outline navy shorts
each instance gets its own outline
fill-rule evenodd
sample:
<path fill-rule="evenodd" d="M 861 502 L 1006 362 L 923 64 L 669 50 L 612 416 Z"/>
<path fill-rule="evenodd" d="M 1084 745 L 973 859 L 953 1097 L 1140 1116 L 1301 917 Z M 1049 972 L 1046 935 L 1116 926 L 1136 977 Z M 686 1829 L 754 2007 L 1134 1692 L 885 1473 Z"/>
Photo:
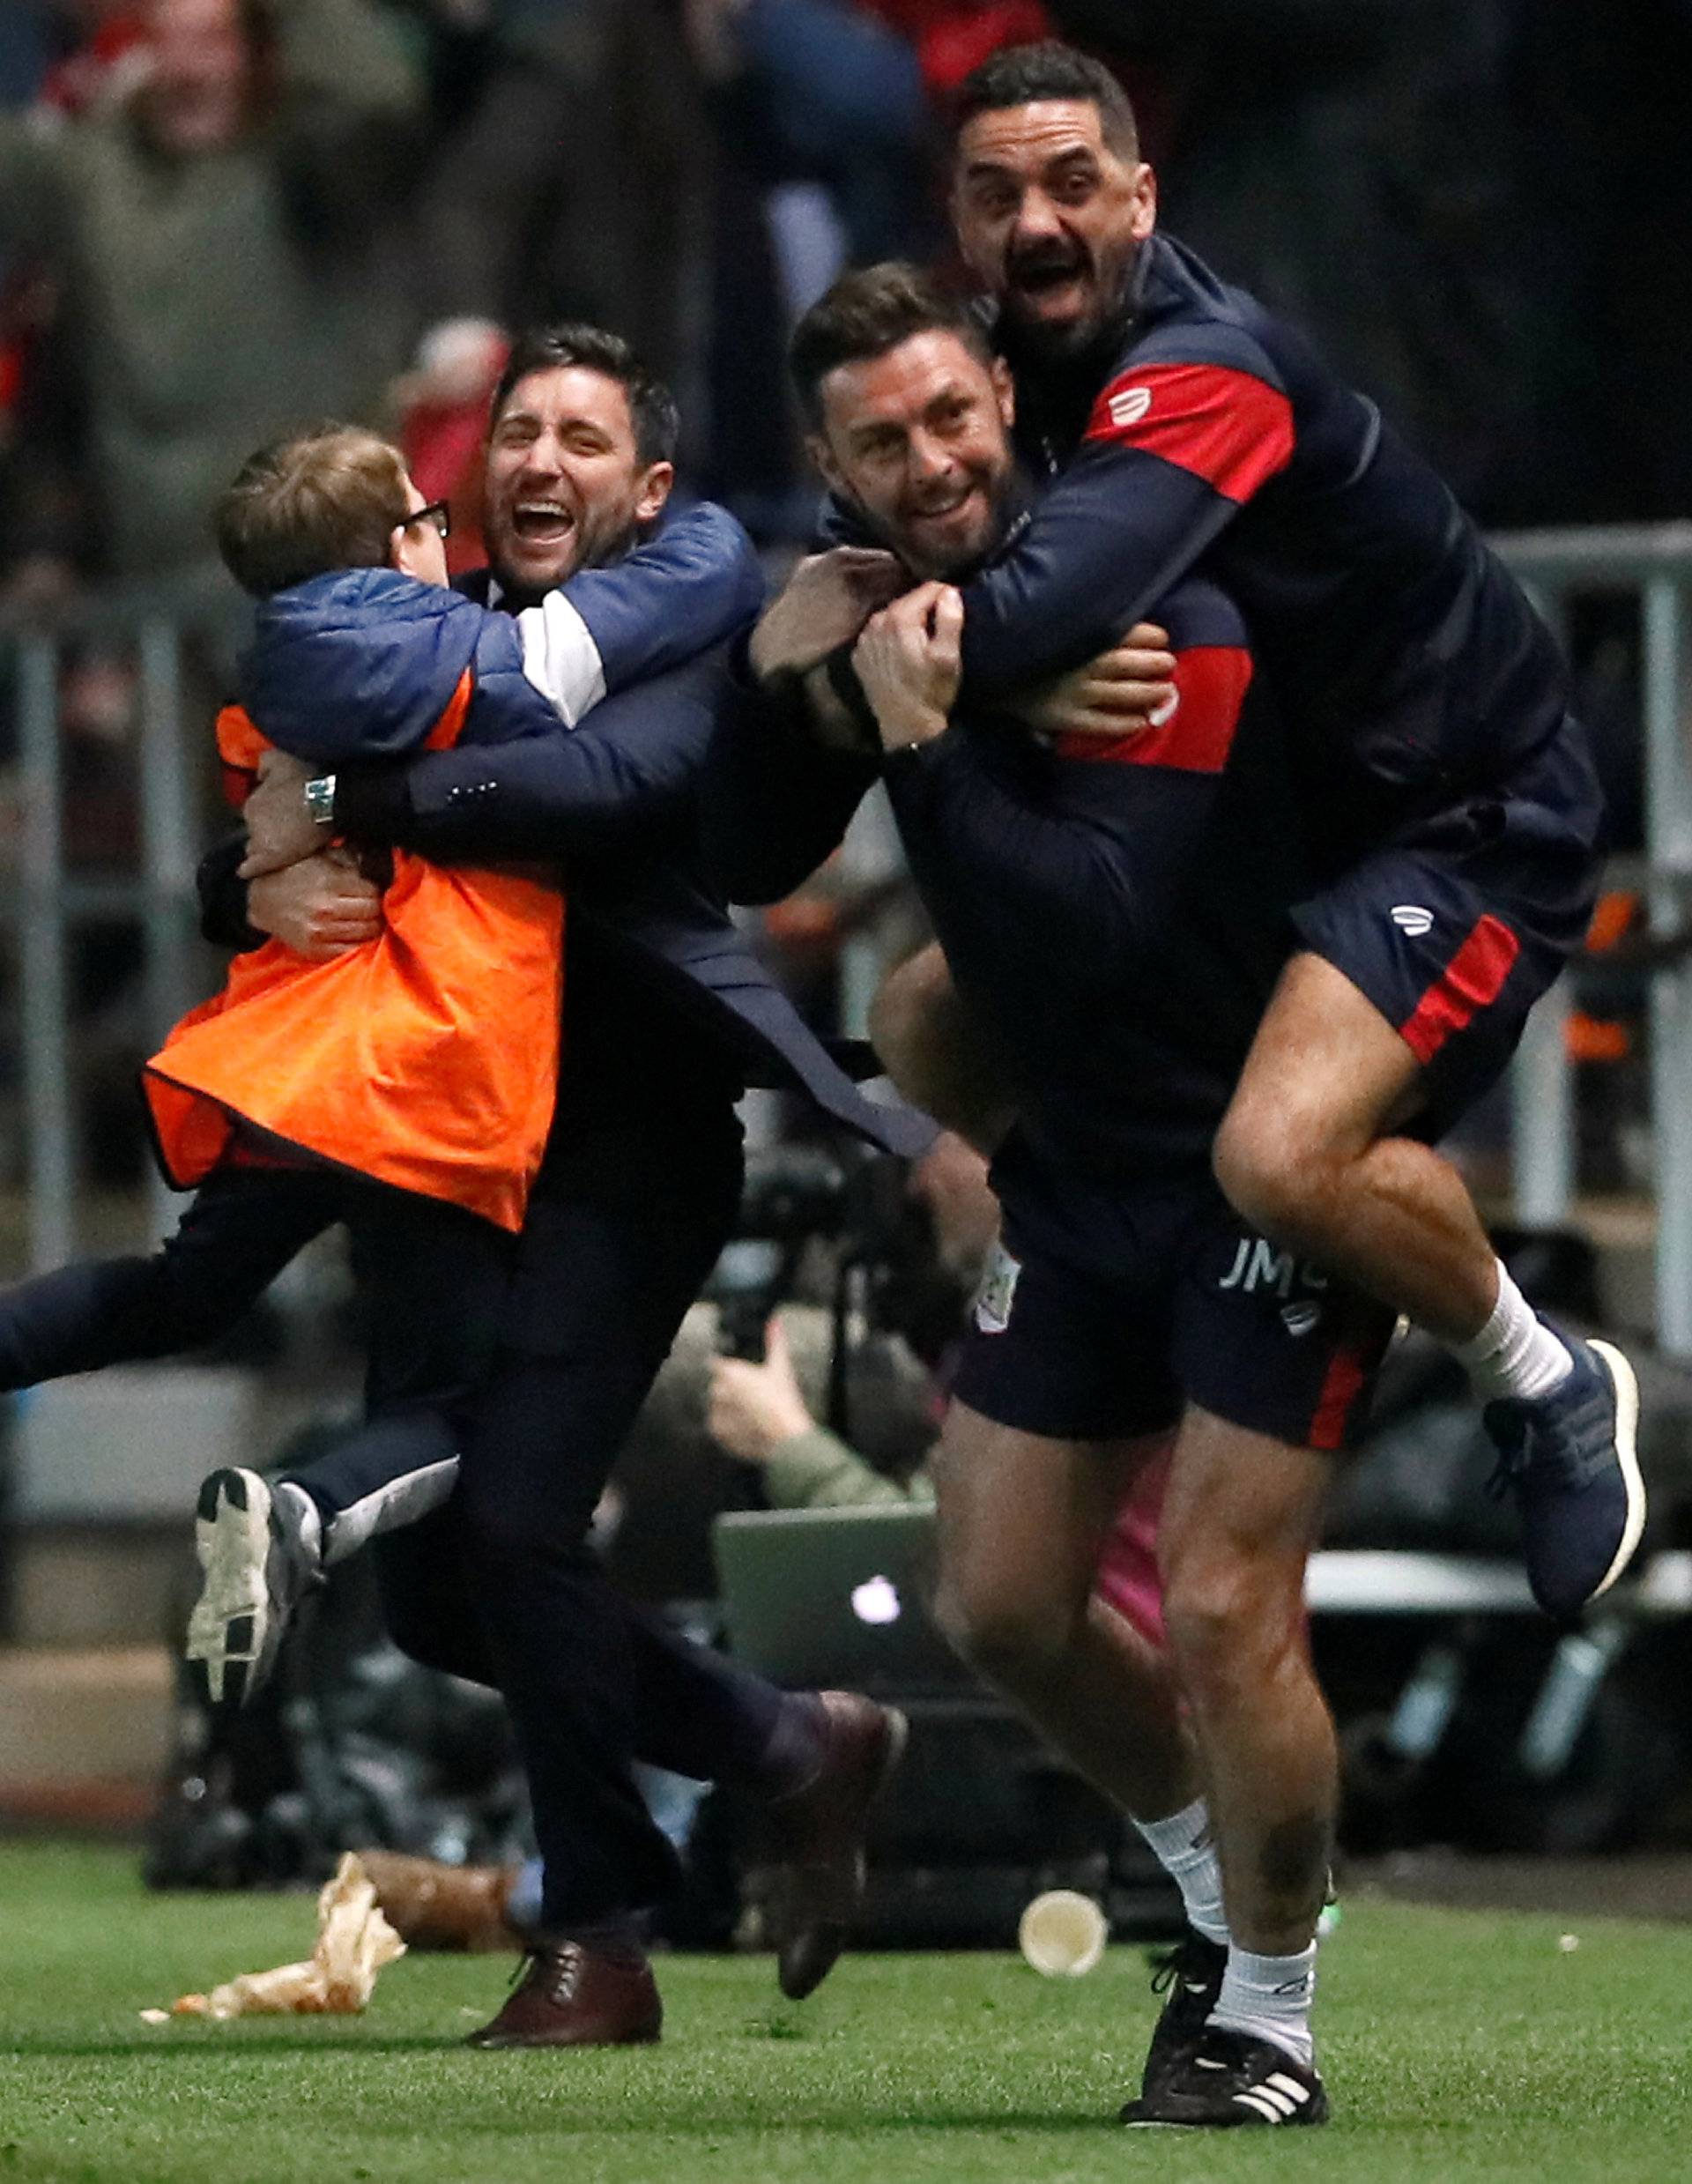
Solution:
<path fill-rule="evenodd" d="M 1500 1078 L 1519 1042 L 1527 1014 L 1584 942 L 1599 888 L 1601 804 L 1581 731 L 1573 724 L 1495 791 L 1464 800 L 1391 836 L 1328 889 L 1294 910 L 1293 921 L 1303 947 L 1340 969 L 1401 1036 L 1424 1067 L 1425 1106 L 1412 1126 L 1414 1133 L 1437 1139 Z"/>
<path fill-rule="evenodd" d="M 1091 1440 L 1133 1437 L 1173 1429 L 1188 1404 L 1290 1445 L 1334 1452 L 1350 1446 L 1362 1425 L 1395 1315 L 1295 1259 L 1243 1225 L 1205 1171 L 1153 1185 L 1103 1188 L 1042 1173 L 1014 1139 L 994 1169 L 1005 1211 L 1005 1234 L 977 1294 L 953 1388 L 958 1399 L 995 1423 L 1050 1438 Z"/>

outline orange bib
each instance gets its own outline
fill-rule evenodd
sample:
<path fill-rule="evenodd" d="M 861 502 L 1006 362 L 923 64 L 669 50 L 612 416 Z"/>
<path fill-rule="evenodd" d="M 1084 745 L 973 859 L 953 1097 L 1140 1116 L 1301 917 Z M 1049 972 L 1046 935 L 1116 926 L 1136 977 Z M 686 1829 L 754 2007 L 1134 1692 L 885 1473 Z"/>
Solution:
<path fill-rule="evenodd" d="M 222 992 L 183 1018 L 142 1073 L 161 1164 L 174 1186 L 193 1188 L 227 1156 L 243 1123 L 301 1153 L 387 1184 L 453 1203 L 513 1231 L 519 1229 L 552 1121 L 559 1057 L 565 900 L 558 888 L 512 872 L 447 869 L 398 851 L 379 938 L 323 963 L 308 962 L 273 940 L 234 960 Z M 219 749 L 228 774 L 249 785 L 266 742 L 240 709 L 227 708 L 218 722 Z M 429 743 L 433 748 L 455 741 L 469 700 L 468 673 Z"/>

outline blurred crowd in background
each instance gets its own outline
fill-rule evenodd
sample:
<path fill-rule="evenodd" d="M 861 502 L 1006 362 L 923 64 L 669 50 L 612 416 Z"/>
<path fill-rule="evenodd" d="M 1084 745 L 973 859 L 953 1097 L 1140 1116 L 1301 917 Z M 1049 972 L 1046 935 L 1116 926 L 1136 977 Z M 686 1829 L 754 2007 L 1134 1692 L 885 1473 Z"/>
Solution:
<path fill-rule="evenodd" d="M 1221 269 L 1303 324 L 1341 370 L 1378 396 L 1486 523 L 1508 525 L 1683 515 L 1692 504 L 1692 446 L 1678 339 L 1692 301 L 1681 92 L 1692 38 L 1686 0 L 0 0 L 0 593 L 17 603 L 94 580 L 179 573 L 207 560 L 204 507 L 242 454 L 278 427 L 318 412 L 404 425 L 426 492 L 460 482 L 505 328 L 569 315 L 625 331 L 682 392 L 693 482 L 727 501 L 768 538 L 803 530 L 808 502 L 779 370 L 783 330 L 843 263 L 944 249 L 937 155 L 947 91 L 996 44 L 1058 32 L 1110 59 L 1135 94 L 1171 227 Z"/>

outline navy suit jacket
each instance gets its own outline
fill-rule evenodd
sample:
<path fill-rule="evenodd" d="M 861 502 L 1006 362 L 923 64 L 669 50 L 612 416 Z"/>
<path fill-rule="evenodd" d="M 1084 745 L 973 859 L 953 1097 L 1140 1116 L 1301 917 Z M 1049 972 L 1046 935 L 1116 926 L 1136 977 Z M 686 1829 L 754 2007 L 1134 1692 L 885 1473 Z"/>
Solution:
<path fill-rule="evenodd" d="M 575 728 L 508 742 L 464 745 L 340 779 L 337 817 L 360 843 L 404 847 L 442 864 L 517 859 L 558 863 L 569 894 L 572 927 L 590 926 L 596 951 L 609 957 L 678 1033 L 677 1071 L 686 1072 L 688 1033 L 705 1039 L 746 1082 L 795 1088 L 857 1134 L 890 1151 L 915 1155 L 932 1140 L 932 1125 L 909 1109 L 867 1101 L 840 1061 L 811 1030 L 738 933 L 708 866 L 701 836 L 701 783 L 724 717 L 738 702 L 725 644 L 603 700 Z M 202 865 L 201 890 L 208 932 L 227 941 L 244 925 L 244 908 L 232 878 L 240 852 L 224 846 Z"/>

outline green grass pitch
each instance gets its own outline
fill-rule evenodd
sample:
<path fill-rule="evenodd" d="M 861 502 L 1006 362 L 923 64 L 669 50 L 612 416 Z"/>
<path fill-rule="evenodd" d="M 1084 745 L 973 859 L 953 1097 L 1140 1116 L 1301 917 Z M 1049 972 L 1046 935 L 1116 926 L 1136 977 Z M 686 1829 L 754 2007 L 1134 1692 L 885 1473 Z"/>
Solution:
<path fill-rule="evenodd" d="M 501 1997 L 501 1961 L 408 1957 L 386 1971 L 365 2017 L 144 2026 L 139 2009 L 307 1951 L 313 1923 L 308 1898 L 147 1898 L 120 1853 L 53 1846 L 0 1846 L 0 2184 L 333 2184 L 366 2178 L 384 2184 L 1114 2184 L 1125 2178 L 1186 2184 L 1219 2178 L 1629 2184 L 1692 2179 L 1692 1931 L 1601 1920 L 1577 1921 L 1578 1948 L 1559 1946 L 1566 1919 L 1427 1911 L 1359 1900 L 1324 1952 L 1318 2030 L 1337 2120 L 1325 2132 L 1124 2133 L 1109 2121 L 1137 2072 L 1154 2008 L 1139 1953 L 1120 1948 L 1085 1980 L 1044 1981 L 1007 1956 L 850 1957 L 806 2006 L 783 2004 L 766 1960 L 670 1958 L 660 1965 L 669 2017 L 662 2047 L 622 2054 L 481 2055 L 456 2044 Z"/>

